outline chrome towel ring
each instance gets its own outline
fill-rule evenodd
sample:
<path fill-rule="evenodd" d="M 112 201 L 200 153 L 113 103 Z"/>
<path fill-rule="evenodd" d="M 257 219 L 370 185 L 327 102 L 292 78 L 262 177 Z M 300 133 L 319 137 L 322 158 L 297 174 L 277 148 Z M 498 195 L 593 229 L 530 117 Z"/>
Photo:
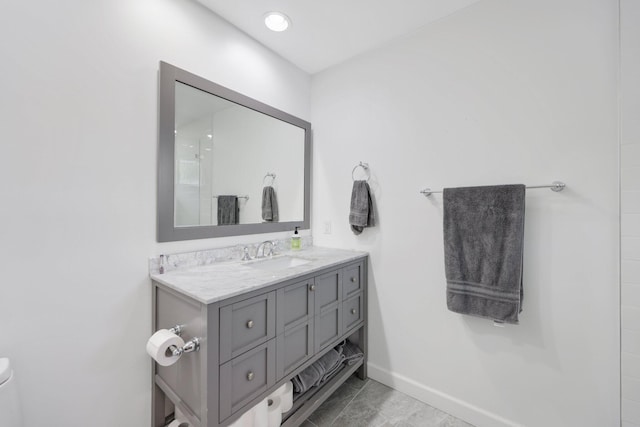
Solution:
<path fill-rule="evenodd" d="M 355 172 L 358 168 L 362 168 L 363 170 L 366 174 L 366 181 L 369 181 L 370 177 L 370 174 L 369 167 L 368 163 L 359 162 L 359 164 L 354 167 L 352 171 L 352 180 L 356 182 L 355 174 L 354 176 Z"/>
<path fill-rule="evenodd" d="M 273 185 L 274 182 L 276 177 L 276 174 L 274 173 L 267 172 L 263 179 L 263 186 L 268 184 L 269 185 Z M 271 182 L 266 184 L 265 185 L 265 180 L 269 179 L 267 178 L 271 178 Z"/>

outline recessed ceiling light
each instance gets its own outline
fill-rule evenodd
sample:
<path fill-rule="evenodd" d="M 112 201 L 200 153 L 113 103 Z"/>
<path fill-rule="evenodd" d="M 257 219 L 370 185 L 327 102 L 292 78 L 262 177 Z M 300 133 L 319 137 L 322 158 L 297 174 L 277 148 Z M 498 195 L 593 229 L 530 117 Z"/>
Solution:
<path fill-rule="evenodd" d="M 280 32 L 285 31 L 291 25 L 291 21 L 285 14 L 278 12 L 269 12 L 264 16 L 264 20 L 265 24 L 269 29 L 273 31 Z"/>

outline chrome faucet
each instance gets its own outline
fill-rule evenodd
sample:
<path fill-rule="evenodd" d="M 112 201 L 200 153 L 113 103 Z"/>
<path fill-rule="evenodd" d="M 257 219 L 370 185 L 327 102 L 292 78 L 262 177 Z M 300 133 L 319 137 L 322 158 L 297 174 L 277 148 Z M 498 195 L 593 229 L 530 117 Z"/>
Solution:
<path fill-rule="evenodd" d="M 274 250 L 276 243 L 272 241 L 265 241 L 261 243 L 257 247 L 256 251 L 255 258 L 263 258 L 267 256 L 271 256 L 274 254 Z M 265 255 L 266 246 L 269 245 L 269 250 Z M 262 247 L 262 256 L 260 256 L 260 250 Z"/>

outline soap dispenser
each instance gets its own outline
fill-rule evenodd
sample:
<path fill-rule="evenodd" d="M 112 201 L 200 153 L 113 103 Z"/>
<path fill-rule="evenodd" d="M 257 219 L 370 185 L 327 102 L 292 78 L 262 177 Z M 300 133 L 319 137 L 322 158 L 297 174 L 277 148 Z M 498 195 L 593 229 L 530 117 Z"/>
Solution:
<path fill-rule="evenodd" d="M 301 248 L 301 238 L 299 234 L 298 233 L 298 228 L 300 227 L 295 227 L 295 229 L 293 235 L 291 239 L 291 249 L 294 250 L 300 250 Z"/>

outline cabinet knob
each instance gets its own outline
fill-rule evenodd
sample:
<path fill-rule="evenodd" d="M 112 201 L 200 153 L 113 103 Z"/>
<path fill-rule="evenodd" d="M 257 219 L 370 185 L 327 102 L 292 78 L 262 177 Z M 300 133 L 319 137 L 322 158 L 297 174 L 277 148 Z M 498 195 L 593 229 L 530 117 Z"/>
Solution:
<path fill-rule="evenodd" d="M 352 310 L 351 308 L 351 314 L 355 315 L 357 311 L 354 307 Z"/>
<path fill-rule="evenodd" d="M 255 375 L 254 374 L 251 370 L 250 372 L 248 372 L 246 377 L 248 381 L 252 381 L 253 380 Z"/>
<path fill-rule="evenodd" d="M 355 283 L 356 281 L 356 277 L 352 277 L 351 276 L 350 281 Z"/>
<path fill-rule="evenodd" d="M 246 324 L 246 326 L 249 330 L 250 329 L 254 326 L 254 324 L 253 320 L 249 320 Z"/>
<path fill-rule="evenodd" d="M 311 290 L 309 291 L 315 291 L 316 287 L 316 285 L 314 284 L 312 284 L 309 289 Z"/>

